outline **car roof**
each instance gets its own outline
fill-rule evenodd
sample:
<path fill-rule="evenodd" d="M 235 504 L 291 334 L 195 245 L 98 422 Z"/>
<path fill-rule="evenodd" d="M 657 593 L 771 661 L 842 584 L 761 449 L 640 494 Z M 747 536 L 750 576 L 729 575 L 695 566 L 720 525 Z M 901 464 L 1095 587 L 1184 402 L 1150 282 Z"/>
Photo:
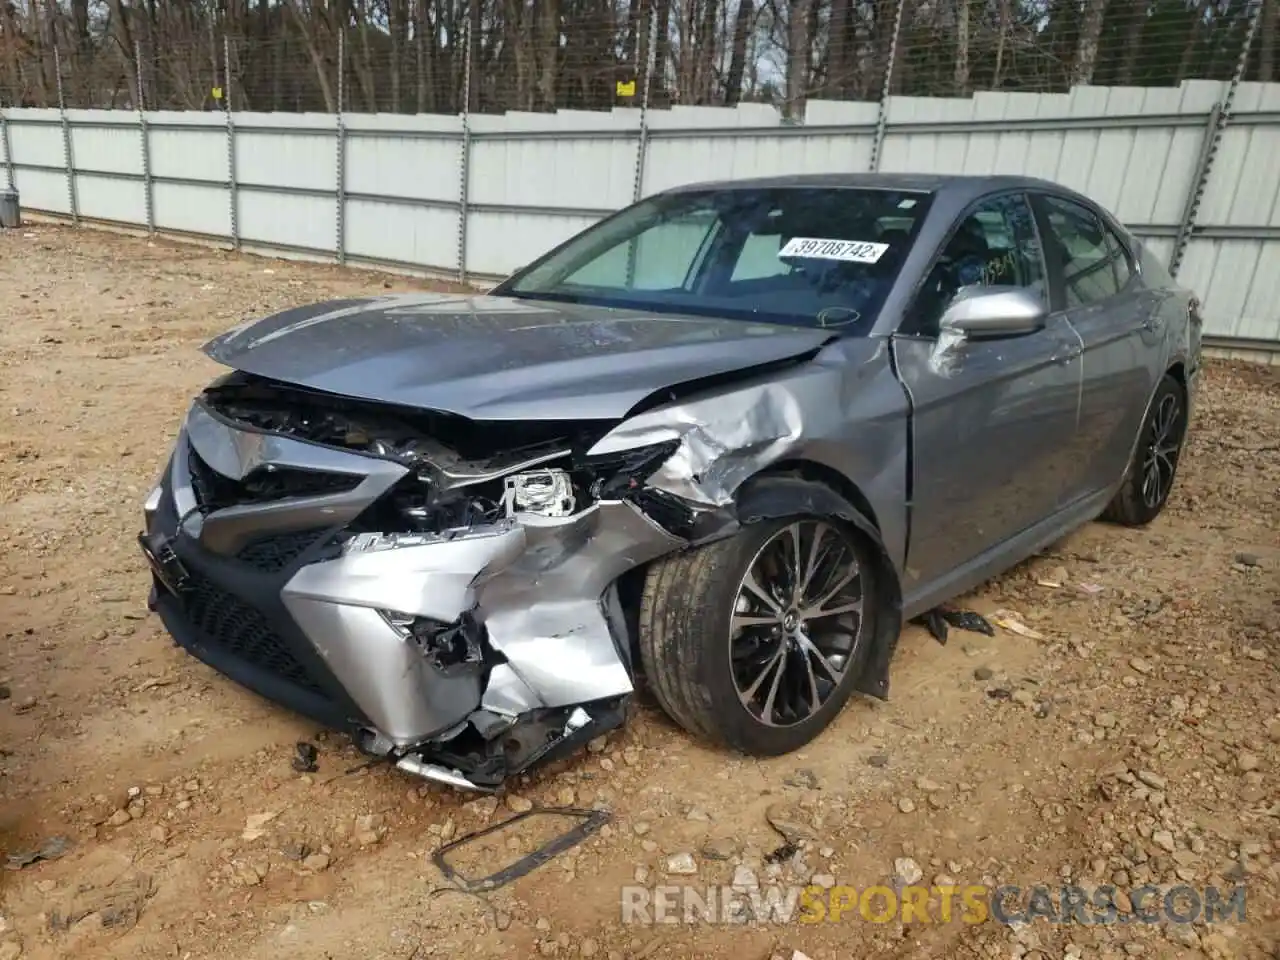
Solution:
<path fill-rule="evenodd" d="M 892 173 L 822 173 L 714 181 L 687 184 L 667 189 L 666 193 L 708 190 L 740 190 L 790 188 L 876 189 L 927 192 L 937 194 L 950 194 L 955 199 L 964 199 L 1003 189 L 1031 189 L 1067 192 L 1061 185 L 1040 178 L 1008 175 L 959 175 Z"/>

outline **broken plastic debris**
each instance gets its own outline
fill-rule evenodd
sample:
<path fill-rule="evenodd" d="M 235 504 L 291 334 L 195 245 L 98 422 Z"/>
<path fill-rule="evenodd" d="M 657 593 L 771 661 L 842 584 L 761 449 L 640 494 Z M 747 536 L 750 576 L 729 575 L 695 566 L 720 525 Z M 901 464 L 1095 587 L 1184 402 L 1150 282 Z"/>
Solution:
<path fill-rule="evenodd" d="M 1009 631 L 1033 640 L 1043 640 L 1044 636 L 1021 621 L 1020 615 L 1008 610 L 1000 610 L 990 619 L 996 624 Z"/>
<path fill-rule="evenodd" d="M 972 611 L 935 608 L 914 621 L 926 627 L 934 638 L 940 643 L 945 645 L 948 637 L 948 627 L 994 636 L 994 630 L 984 616 Z"/>
<path fill-rule="evenodd" d="M 315 773 L 318 769 L 317 759 L 319 750 L 312 744 L 307 742 L 297 742 L 295 746 L 295 754 L 292 760 L 292 766 L 295 771 L 302 773 Z"/>
<path fill-rule="evenodd" d="M 1049 588 L 1058 589 L 1064 585 L 1061 582 L 1048 579 L 1039 579 L 1036 581 L 1037 585 Z"/>
<path fill-rule="evenodd" d="M 1088 595 L 1096 595 L 1102 592 L 1104 588 L 1100 585 L 1095 583 L 1081 583 L 1077 585 L 1081 591 Z"/>
<path fill-rule="evenodd" d="M 800 850 L 799 846 L 795 843 L 789 841 L 784 843 L 774 850 L 763 857 L 766 864 L 779 864 L 790 860 Z"/>
<path fill-rule="evenodd" d="M 5 867 L 10 870 L 18 870 L 42 860 L 54 860 L 60 858 L 71 848 L 72 844 L 68 838 L 63 836 L 55 836 L 47 839 L 39 848 L 9 855 Z"/>
<path fill-rule="evenodd" d="M 572 808 L 533 808 L 499 823 L 461 837 L 439 848 L 433 856 L 433 862 L 448 881 L 461 891 L 472 892 L 492 890 L 530 873 L 553 858 L 579 844 L 598 831 L 612 819 L 608 810 L 588 810 Z M 528 818 L 539 816 L 555 816 L 578 819 L 578 825 L 548 841 L 533 852 L 502 869 L 482 878 L 468 878 L 459 873 L 446 861 L 446 854 L 462 846 L 509 827 Z"/>

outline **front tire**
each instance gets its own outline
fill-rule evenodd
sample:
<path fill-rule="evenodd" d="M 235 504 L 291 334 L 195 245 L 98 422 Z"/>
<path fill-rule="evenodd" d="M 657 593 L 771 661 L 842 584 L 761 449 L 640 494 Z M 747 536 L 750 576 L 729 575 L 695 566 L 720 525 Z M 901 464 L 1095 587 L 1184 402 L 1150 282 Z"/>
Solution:
<path fill-rule="evenodd" d="M 878 614 L 874 555 L 864 533 L 837 518 L 802 515 L 751 523 L 730 538 L 661 559 L 649 568 L 642 600 L 639 643 L 642 665 L 650 686 L 663 709 L 687 731 L 752 756 L 776 756 L 796 750 L 816 737 L 838 714 L 854 688 L 870 647 Z"/>
<path fill-rule="evenodd" d="M 1186 433 L 1188 414 L 1185 391 L 1177 380 L 1166 373 L 1159 384 L 1143 423 L 1132 461 L 1119 489 L 1102 515 L 1103 520 L 1134 527 L 1147 525 L 1163 511 L 1172 489 Z"/>

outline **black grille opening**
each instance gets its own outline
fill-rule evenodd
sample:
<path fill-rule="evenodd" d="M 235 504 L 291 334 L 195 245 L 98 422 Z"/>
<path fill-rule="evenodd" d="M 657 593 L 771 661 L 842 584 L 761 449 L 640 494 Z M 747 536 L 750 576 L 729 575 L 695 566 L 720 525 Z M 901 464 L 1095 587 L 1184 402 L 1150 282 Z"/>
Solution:
<path fill-rule="evenodd" d="M 198 503 L 202 506 L 214 509 L 244 504 L 264 503 L 292 497 L 315 497 L 347 492 L 357 487 L 363 478 L 349 474 L 340 474 L 279 467 L 260 467 L 241 480 L 228 478 L 208 465 L 193 448 L 188 448 L 188 467 L 193 491 Z"/>
<path fill-rule="evenodd" d="M 280 572 L 290 565 L 301 555 L 320 540 L 326 531 L 313 529 L 260 537 L 243 546 L 236 554 L 237 560 L 264 572 Z"/>
<path fill-rule="evenodd" d="M 233 655 L 298 687 L 320 695 L 326 694 L 259 611 L 200 575 L 193 575 L 182 593 L 185 610 L 192 625 L 203 634 L 207 642 L 218 645 Z"/>

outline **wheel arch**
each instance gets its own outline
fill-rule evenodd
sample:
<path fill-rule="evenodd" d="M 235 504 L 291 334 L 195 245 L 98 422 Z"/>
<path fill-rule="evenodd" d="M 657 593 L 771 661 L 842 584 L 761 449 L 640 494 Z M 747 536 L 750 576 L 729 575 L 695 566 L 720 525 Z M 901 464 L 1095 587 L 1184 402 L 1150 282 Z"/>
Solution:
<path fill-rule="evenodd" d="M 827 486 L 857 509 L 879 534 L 882 529 L 880 520 L 870 501 L 856 483 L 834 468 L 816 461 L 802 458 L 793 458 L 773 464 L 751 478 L 746 483 L 769 476 L 792 476 Z"/>

